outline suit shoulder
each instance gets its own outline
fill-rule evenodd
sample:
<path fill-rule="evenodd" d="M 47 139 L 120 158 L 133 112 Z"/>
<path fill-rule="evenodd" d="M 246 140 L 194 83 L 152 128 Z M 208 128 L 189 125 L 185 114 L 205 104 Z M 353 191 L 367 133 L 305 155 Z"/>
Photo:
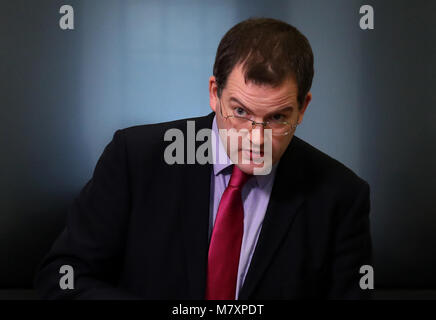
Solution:
<path fill-rule="evenodd" d="M 344 188 L 350 191 L 355 190 L 355 191 L 359 190 L 365 186 L 369 186 L 367 182 L 356 174 L 354 171 L 339 161 L 313 146 L 300 138 L 294 136 L 295 142 L 295 147 L 298 151 L 298 153 L 303 161 L 303 163 L 306 173 L 311 179 L 320 180 L 330 185 L 330 186 L 334 185 L 342 189 Z"/>
<path fill-rule="evenodd" d="M 126 142 L 129 148 L 135 148 L 137 147 L 142 148 L 146 146 L 150 147 L 163 145 L 164 136 L 167 131 L 171 129 L 177 129 L 184 133 L 187 131 L 187 121 L 194 121 L 197 127 L 206 127 L 210 119 L 211 113 L 207 116 L 186 118 L 176 120 L 157 123 L 131 126 L 118 130 L 125 136 Z"/>
<path fill-rule="evenodd" d="M 126 136 L 132 137 L 143 136 L 141 135 L 160 133 L 173 128 L 178 129 L 185 131 L 186 129 L 186 125 L 187 121 L 202 122 L 207 119 L 208 116 L 203 116 L 201 117 L 193 117 L 180 119 L 169 121 L 162 122 L 149 124 L 145 124 L 132 126 L 121 129 L 120 130 L 125 132 Z"/>

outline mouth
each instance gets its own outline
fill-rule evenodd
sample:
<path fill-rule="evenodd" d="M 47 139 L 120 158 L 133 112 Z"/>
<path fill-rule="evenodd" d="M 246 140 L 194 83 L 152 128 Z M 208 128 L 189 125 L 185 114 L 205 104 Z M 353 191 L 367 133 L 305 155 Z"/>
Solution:
<path fill-rule="evenodd" d="M 260 151 L 258 152 L 256 151 L 243 149 L 243 150 L 240 151 L 246 156 L 244 157 L 251 160 L 255 159 L 262 158 L 264 157 L 264 151 Z"/>

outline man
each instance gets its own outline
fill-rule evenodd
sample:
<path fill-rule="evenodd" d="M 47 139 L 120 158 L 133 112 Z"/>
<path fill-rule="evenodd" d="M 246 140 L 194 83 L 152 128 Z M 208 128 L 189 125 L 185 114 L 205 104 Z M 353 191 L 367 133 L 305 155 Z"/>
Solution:
<path fill-rule="evenodd" d="M 71 207 L 65 229 L 41 264 L 35 279 L 35 287 L 43 298 L 58 299 L 281 299 L 309 298 L 356 299 L 369 297 L 369 292 L 360 288 L 360 266 L 371 264 L 371 241 L 369 225 L 369 185 L 341 164 L 295 136 L 295 129 L 301 122 L 311 98 L 310 88 L 313 76 L 313 54 L 308 41 L 297 29 L 281 21 L 261 18 L 242 21 L 227 32 L 218 48 L 212 76 L 209 80 L 210 105 L 213 111 L 208 116 L 118 130 L 98 161 L 92 178 L 81 191 Z M 196 134 L 205 129 L 212 129 L 208 139 L 214 162 L 201 163 L 183 152 L 182 161 L 168 162 L 169 132 L 183 133 L 186 138 L 193 123 Z M 60 269 L 65 265 L 74 270 L 74 288 L 62 289 Z M 254 173 L 261 166 L 256 160 L 265 158 L 269 148 L 270 166 L 262 175 Z M 239 131 L 246 130 L 236 145 L 229 143 L 232 129 Z M 186 147 L 193 142 L 198 151 L 199 141 L 188 141 Z M 249 148 L 241 142 L 245 139 L 251 141 Z M 262 133 L 255 139 L 253 130 Z M 224 163 L 215 160 L 224 155 Z M 219 137 L 214 144 L 213 136 Z"/>

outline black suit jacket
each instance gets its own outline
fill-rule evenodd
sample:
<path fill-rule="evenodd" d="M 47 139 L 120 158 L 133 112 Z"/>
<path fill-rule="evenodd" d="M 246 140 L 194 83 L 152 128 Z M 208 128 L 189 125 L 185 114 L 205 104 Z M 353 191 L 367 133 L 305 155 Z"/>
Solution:
<path fill-rule="evenodd" d="M 186 120 L 195 121 L 195 129 L 211 128 L 214 112 L 207 116 L 157 124 L 137 126 L 117 131 L 98 161 L 92 177 L 75 199 L 68 214 L 66 227 L 39 266 L 34 283 L 41 297 L 51 299 L 204 299 L 208 250 L 209 198 L 212 164 L 167 165 L 164 160 L 164 151 L 169 142 L 164 142 L 164 133 L 171 128 L 177 128 L 186 134 Z M 371 294 L 359 287 L 360 267 L 371 263 L 372 250 L 369 220 L 369 185 L 340 163 L 294 136 L 280 162 L 259 238 L 239 299 L 352 298 L 367 298 Z M 62 276 L 59 272 L 61 265 L 71 265 L 74 270 L 74 289 L 60 289 L 59 281 Z"/>

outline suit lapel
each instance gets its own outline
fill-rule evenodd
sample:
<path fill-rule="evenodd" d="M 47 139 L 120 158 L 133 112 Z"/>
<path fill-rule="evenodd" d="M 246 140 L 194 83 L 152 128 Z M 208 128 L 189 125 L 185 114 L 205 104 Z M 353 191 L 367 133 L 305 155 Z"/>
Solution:
<path fill-rule="evenodd" d="M 186 164 L 182 166 L 184 183 L 183 181 L 184 190 L 182 190 L 183 198 L 180 208 L 181 219 L 182 239 L 184 246 L 188 279 L 188 286 L 191 299 L 204 299 L 206 280 L 208 245 L 209 212 L 210 194 L 210 183 L 212 164 L 201 165 L 196 162 L 195 164 Z M 195 123 L 196 131 L 205 128 L 211 128 L 214 112 L 205 117 L 198 118 Z M 199 145 L 204 142 L 196 143 L 196 150 Z"/>
<path fill-rule="evenodd" d="M 301 163 L 298 151 L 298 137 L 293 137 L 291 142 L 281 160 L 277 169 L 275 180 L 257 244 L 243 285 L 240 292 L 239 299 L 244 300 L 249 299 L 277 251 L 284 237 L 289 231 L 302 203 L 304 202 L 304 197 L 303 193 L 299 187 L 302 183 L 303 175 Z"/>

